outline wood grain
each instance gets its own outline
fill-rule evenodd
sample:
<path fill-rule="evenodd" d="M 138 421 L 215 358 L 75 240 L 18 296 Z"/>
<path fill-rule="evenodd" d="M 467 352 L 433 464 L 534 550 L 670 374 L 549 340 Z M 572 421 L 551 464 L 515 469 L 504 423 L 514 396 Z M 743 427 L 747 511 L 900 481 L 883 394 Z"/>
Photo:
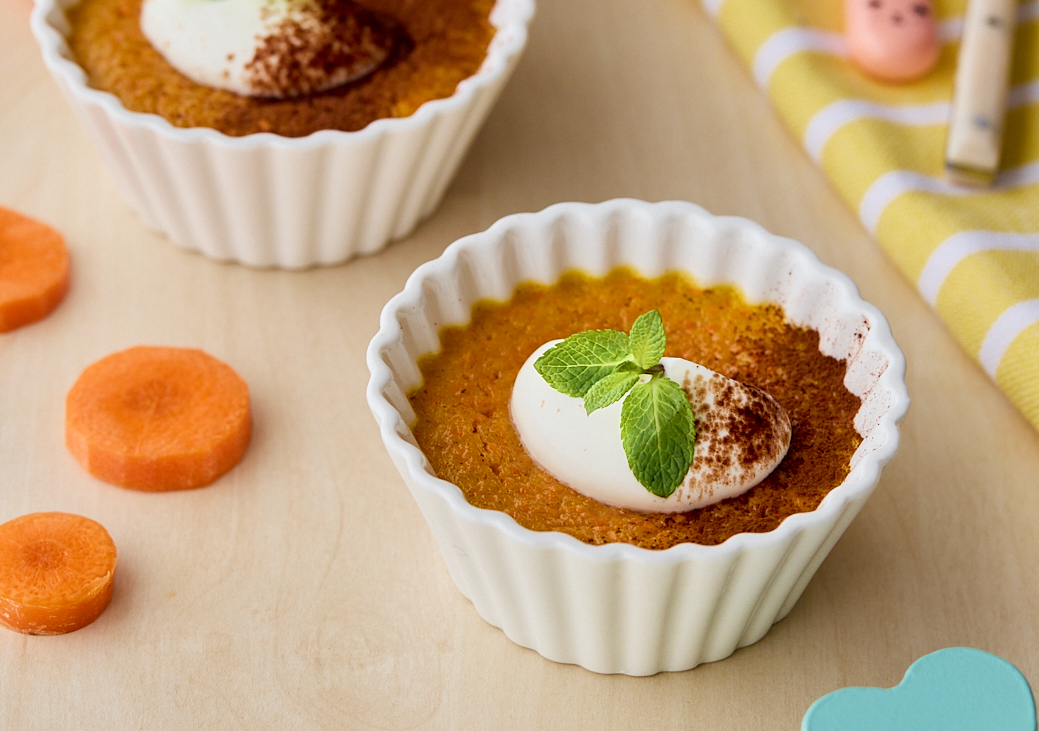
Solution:
<path fill-rule="evenodd" d="M 0 634 L 0 712 L 4 729 L 471 729 L 794 729 L 813 700 L 843 685 L 895 685 L 913 659 L 944 646 L 969 645 L 1004 656 L 1039 684 L 1039 489 L 1039 437 L 955 342 L 866 234 L 780 123 L 694 0 L 541 0 L 528 51 L 440 208 L 414 235 L 376 256 L 334 268 L 293 273 L 219 264 L 180 250 L 147 229 L 120 200 L 106 171 L 44 70 L 28 28 L 28 0 L 2 0 L 0 9 L 0 202 L 57 226 L 68 238 L 74 272 L 69 298 L 43 322 L 0 337 L 0 521 L 43 509 L 81 513 L 104 524 L 118 545 L 120 561 L 112 605 L 95 624 L 62 638 Z M 365 402 L 364 353 L 384 302 L 401 289 L 408 274 L 460 236 L 482 230 L 503 215 L 567 200 L 598 201 L 620 196 L 691 200 L 716 213 L 750 216 L 774 232 L 799 239 L 856 280 L 866 299 L 883 309 L 907 355 L 913 405 L 903 428 L 903 445 L 870 502 L 831 554 L 793 612 L 761 642 L 718 664 L 649 678 L 606 677 L 544 660 L 484 623 L 453 586 L 426 526 L 383 448 Z M 249 382 L 255 411 L 255 438 L 242 463 L 210 488 L 175 494 L 139 494 L 100 483 L 83 472 L 62 445 L 64 396 L 84 367 L 108 353 L 138 344 L 197 346 L 232 365 Z"/>

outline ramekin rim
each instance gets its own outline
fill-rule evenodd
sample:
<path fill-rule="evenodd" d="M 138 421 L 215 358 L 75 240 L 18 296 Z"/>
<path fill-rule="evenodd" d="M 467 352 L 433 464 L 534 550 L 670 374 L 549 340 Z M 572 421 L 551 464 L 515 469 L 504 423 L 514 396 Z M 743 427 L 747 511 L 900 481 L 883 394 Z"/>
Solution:
<path fill-rule="evenodd" d="M 460 82 L 451 96 L 427 101 L 407 117 L 377 119 L 358 131 L 320 130 L 303 137 L 287 137 L 267 132 L 232 137 L 208 127 L 178 128 L 158 114 L 131 111 L 112 93 L 91 88 L 81 67 L 63 54 L 62 49 L 68 50 L 67 39 L 47 18 L 53 12 L 66 12 L 55 0 L 36 0 L 30 16 L 31 29 L 41 49 L 44 62 L 53 75 L 61 78 L 69 92 L 83 103 L 100 106 L 111 116 L 126 126 L 145 129 L 185 142 L 201 142 L 233 149 L 247 149 L 263 147 L 306 149 L 334 144 L 360 144 L 385 135 L 403 132 L 423 126 L 434 118 L 468 106 L 478 92 L 506 72 L 512 58 L 522 51 L 528 39 L 528 26 L 536 10 L 535 0 L 508 0 L 517 10 L 503 25 L 497 27 L 484 60 L 477 72 Z M 505 41 L 497 47 L 493 41 L 504 32 Z"/>
<path fill-rule="evenodd" d="M 440 256 L 419 266 L 409 277 L 403 290 L 389 300 L 380 313 L 380 325 L 365 354 L 370 376 L 366 396 L 386 448 L 401 459 L 415 483 L 444 500 L 459 519 L 486 525 L 525 545 L 563 550 L 589 560 L 632 560 L 666 563 L 708 559 L 722 560 L 749 549 L 763 549 L 784 544 L 802 531 L 837 517 L 849 502 L 874 488 L 881 469 L 895 455 L 899 442 L 898 428 L 910 405 L 904 381 L 905 359 L 892 334 L 886 317 L 874 306 L 862 299 L 856 285 L 845 273 L 822 263 L 816 254 L 798 241 L 773 234 L 756 222 L 736 216 L 715 216 L 696 204 L 683 201 L 648 202 L 621 198 L 594 204 L 573 202 L 558 203 L 537 212 L 513 214 L 500 219 L 485 231 L 462 237 L 448 246 Z M 626 543 L 587 544 L 566 533 L 555 531 L 534 531 L 523 527 L 505 512 L 471 506 L 457 485 L 433 475 L 426 455 L 396 432 L 399 426 L 411 429 L 383 393 L 392 381 L 392 372 L 380 355 L 399 339 L 398 310 L 422 300 L 422 282 L 439 271 L 450 271 L 462 251 L 492 240 L 519 222 L 554 217 L 568 211 L 602 211 L 604 215 L 629 207 L 647 210 L 676 210 L 727 225 L 749 228 L 781 245 L 805 255 L 806 265 L 833 281 L 843 294 L 870 319 L 869 343 L 889 357 L 889 365 L 876 381 L 893 394 L 893 403 L 875 424 L 885 439 L 877 449 L 863 456 L 842 483 L 827 494 L 815 510 L 788 516 L 773 530 L 762 533 L 737 533 L 718 545 L 682 543 L 663 550 L 648 549 Z"/>

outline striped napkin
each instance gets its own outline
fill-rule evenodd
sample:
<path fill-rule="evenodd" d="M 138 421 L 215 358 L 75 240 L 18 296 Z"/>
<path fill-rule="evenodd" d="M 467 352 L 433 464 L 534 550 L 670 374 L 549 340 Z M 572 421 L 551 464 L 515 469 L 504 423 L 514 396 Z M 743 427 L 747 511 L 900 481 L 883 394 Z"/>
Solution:
<path fill-rule="evenodd" d="M 1020 4 L 1001 172 L 992 188 L 979 190 L 955 187 L 943 179 L 944 148 L 966 0 L 936 0 L 935 5 L 943 46 L 938 66 L 922 80 L 904 86 L 873 82 L 849 64 L 842 34 L 843 0 L 702 0 L 707 13 L 713 17 L 786 123 L 884 250 L 931 304 L 965 350 L 974 357 L 1025 416 L 1039 430 L 1039 0 Z"/>

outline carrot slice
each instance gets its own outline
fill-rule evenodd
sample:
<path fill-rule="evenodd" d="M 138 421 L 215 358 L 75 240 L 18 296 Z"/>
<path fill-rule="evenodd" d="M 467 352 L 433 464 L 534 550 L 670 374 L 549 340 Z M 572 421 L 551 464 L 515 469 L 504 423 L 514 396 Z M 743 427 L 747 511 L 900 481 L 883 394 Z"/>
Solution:
<path fill-rule="evenodd" d="M 66 446 L 90 474 L 112 484 L 147 492 L 195 488 L 210 484 L 239 462 L 251 438 L 251 418 L 248 386 L 228 365 L 197 349 L 139 346 L 104 357 L 86 369 L 69 392 L 66 401 Z"/>
<path fill-rule="evenodd" d="M 0 332 L 6 332 L 41 319 L 53 311 L 66 295 L 69 285 L 69 258 L 63 236 L 53 228 L 8 209 L 0 207 Z"/>
<path fill-rule="evenodd" d="M 82 516 L 58 512 L 26 514 L 0 526 L 0 625 L 19 632 L 36 635 L 55 635 L 75 631 L 93 622 L 107 607 L 111 598 L 117 555 L 115 545 L 105 528 L 96 522 Z"/>

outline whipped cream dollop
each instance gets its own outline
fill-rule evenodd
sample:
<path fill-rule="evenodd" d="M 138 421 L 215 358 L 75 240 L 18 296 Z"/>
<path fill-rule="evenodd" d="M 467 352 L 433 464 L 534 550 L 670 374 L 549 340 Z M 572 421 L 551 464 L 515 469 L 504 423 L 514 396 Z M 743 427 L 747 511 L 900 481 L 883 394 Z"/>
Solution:
<path fill-rule="evenodd" d="M 197 83 L 247 96 L 283 98 L 323 91 L 359 78 L 378 68 L 393 52 L 396 36 L 392 23 L 349 0 L 143 0 L 140 22 L 144 35 L 174 68 Z"/>
<path fill-rule="evenodd" d="M 587 415 L 582 400 L 556 391 L 534 368 L 534 362 L 548 349 L 560 341 L 552 341 L 537 349 L 522 366 L 514 384 L 510 406 L 512 419 L 525 449 L 542 468 L 578 492 L 609 505 L 647 512 L 683 512 L 708 505 L 740 494 L 762 481 L 785 457 L 791 440 L 791 423 L 783 407 L 767 392 L 728 378 L 701 365 L 682 359 L 665 357 L 660 360 L 666 376 L 678 383 L 688 395 L 697 426 L 693 462 L 683 483 L 667 498 L 657 497 L 636 480 L 629 467 L 621 439 L 620 420 L 623 400 Z"/>

